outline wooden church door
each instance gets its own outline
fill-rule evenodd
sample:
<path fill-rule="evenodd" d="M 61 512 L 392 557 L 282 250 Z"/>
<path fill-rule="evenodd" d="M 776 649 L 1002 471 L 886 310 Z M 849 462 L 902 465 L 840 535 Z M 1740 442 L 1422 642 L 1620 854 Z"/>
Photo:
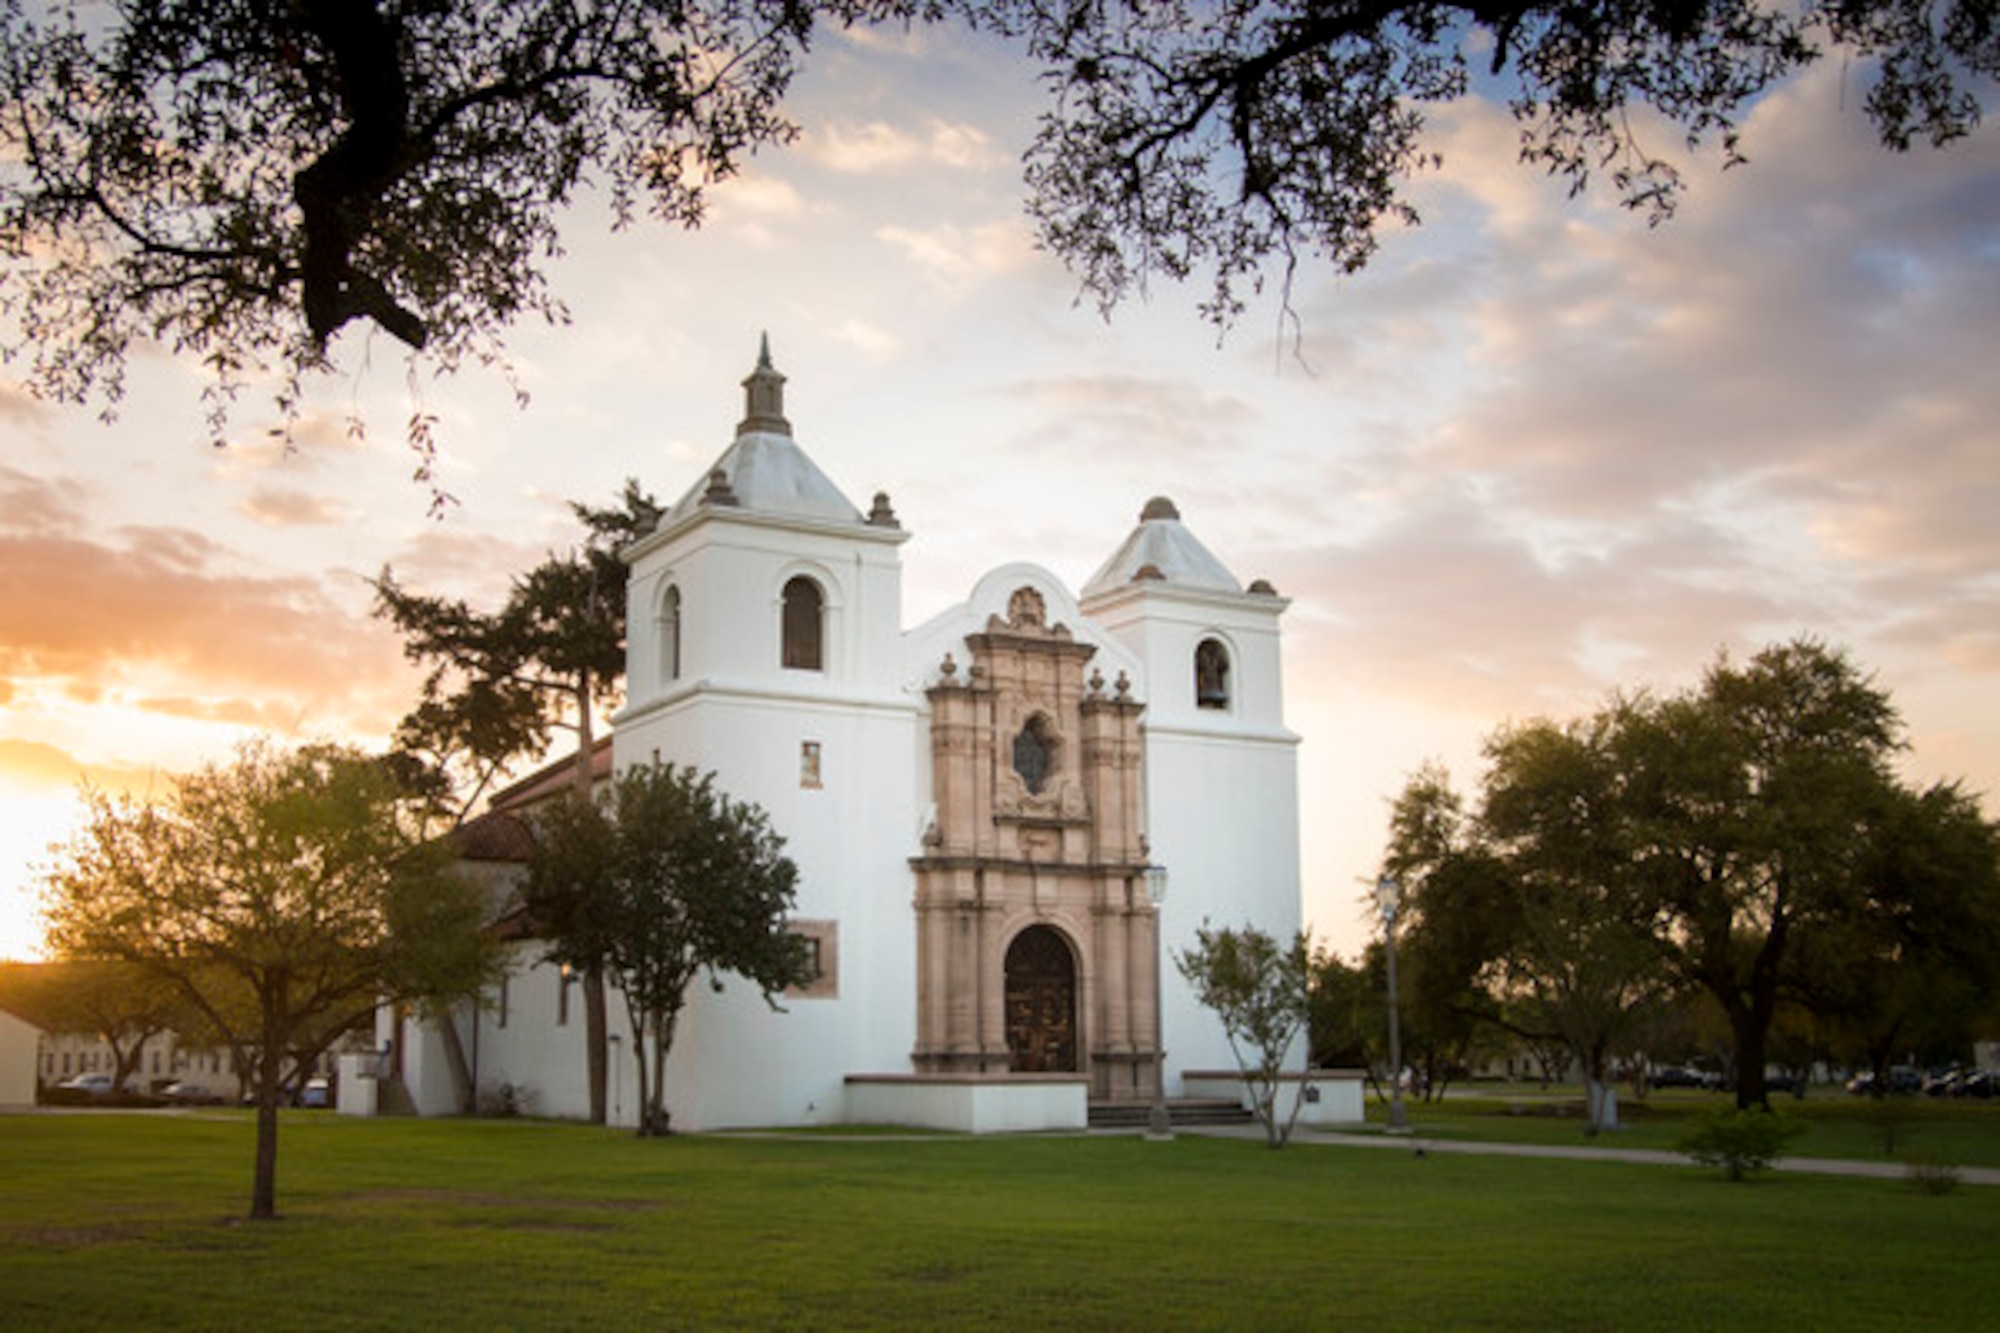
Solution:
<path fill-rule="evenodd" d="M 1015 1072 L 1077 1072 L 1076 968 L 1069 946 L 1055 929 L 1037 924 L 1021 932 L 1008 947 L 1005 960 L 1005 1009 L 1011 1069 Z"/>

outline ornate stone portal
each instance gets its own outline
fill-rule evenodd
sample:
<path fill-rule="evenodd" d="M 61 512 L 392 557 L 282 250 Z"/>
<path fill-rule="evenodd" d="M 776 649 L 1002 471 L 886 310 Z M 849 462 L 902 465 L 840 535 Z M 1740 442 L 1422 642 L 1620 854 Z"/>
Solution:
<path fill-rule="evenodd" d="M 1160 1028 L 1156 1006 L 1157 918 L 1146 889 L 1147 850 L 1141 820 L 1142 710 L 1123 676 L 1108 687 L 1100 671 L 1084 672 L 1097 649 L 1077 642 L 1065 625 L 1048 626 L 1042 594 L 1025 585 L 1012 593 L 1007 614 L 964 640 L 972 661 L 964 671 L 947 655 L 930 690 L 935 821 L 925 835 L 925 855 L 913 859 L 918 940 L 918 1044 L 912 1060 L 918 1073 L 1087 1073 L 1094 1099 L 1152 1097 Z"/>

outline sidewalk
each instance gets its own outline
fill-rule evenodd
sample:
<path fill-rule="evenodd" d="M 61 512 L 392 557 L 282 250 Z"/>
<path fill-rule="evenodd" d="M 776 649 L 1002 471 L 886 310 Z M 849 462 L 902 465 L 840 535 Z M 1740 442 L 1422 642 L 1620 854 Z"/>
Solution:
<path fill-rule="evenodd" d="M 1401 1151 L 1406 1153 L 1504 1156 L 1691 1167 L 1697 1166 L 1682 1154 L 1661 1150 L 1506 1143 L 1437 1139 L 1415 1134 L 1391 1136 L 1379 1131 L 1365 1133 L 1300 1127 L 1291 1137 L 1294 1144 Z M 1903 1180 L 1908 1167 L 1904 1163 L 1866 1160 L 1785 1157 L 1771 1169 L 1779 1172 Z M 1262 1139 L 1262 1126 L 1178 1127 L 1176 1132 Z M 1960 1167 L 1957 1172 L 1961 1184 L 2000 1186 L 2000 1168 Z"/>

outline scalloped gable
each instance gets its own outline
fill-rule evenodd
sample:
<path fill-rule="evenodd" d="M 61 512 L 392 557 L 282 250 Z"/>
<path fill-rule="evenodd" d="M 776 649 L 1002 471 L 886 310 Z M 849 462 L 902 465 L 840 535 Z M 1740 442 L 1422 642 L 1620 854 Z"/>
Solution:
<path fill-rule="evenodd" d="M 928 682 L 934 679 L 945 653 L 963 662 L 965 637 L 987 631 L 996 622 L 1009 623 L 1016 613 L 1016 595 L 1024 589 L 1032 590 L 1040 599 L 1038 619 L 1052 636 L 1060 628 L 1062 635 L 1095 647 L 1095 662 L 1110 683 L 1123 673 L 1140 697 L 1145 697 L 1141 665 L 1128 648 L 1082 610 L 1076 598 L 1057 575 L 1032 562 L 1012 562 L 995 568 L 980 577 L 967 599 L 904 633 L 905 666 L 910 680 Z"/>

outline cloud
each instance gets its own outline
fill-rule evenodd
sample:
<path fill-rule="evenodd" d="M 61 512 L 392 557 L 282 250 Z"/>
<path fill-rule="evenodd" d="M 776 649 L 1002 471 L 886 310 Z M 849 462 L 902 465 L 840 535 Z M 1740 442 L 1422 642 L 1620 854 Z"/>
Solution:
<path fill-rule="evenodd" d="M 276 576 L 232 569 L 233 556 L 202 534 L 170 527 L 125 526 L 99 536 L 80 520 L 75 488 L 35 483 L 16 474 L 6 479 L 11 504 L 0 519 L 0 583 L 10 591 L 0 602 L 0 671 L 17 684 L 30 679 L 122 691 L 131 697 L 197 697 L 224 711 L 237 699 L 254 714 L 267 705 L 354 725 L 383 724 L 381 709 L 403 679 L 393 639 L 383 627 L 359 618 L 316 579 L 300 575 Z"/>
<path fill-rule="evenodd" d="M 16 382 L 0 379 L 0 420 L 23 426 L 42 423 L 50 419 L 49 405 Z"/>
<path fill-rule="evenodd" d="M 767 247 L 776 244 L 779 227 L 805 216 L 808 207 L 796 187 L 778 176 L 759 171 L 745 173 L 713 185 L 707 190 L 707 216 L 702 227 L 711 245 L 719 233 L 755 247 Z"/>
<path fill-rule="evenodd" d="M 153 768 L 87 763 L 61 747 L 43 742 L 0 736 L 0 787 L 23 793 L 73 792 L 82 785 L 113 793 L 142 794 L 158 787 L 160 776 Z M 0 865 L 4 865 L 4 848 L 0 848 Z"/>
<path fill-rule="evenodd" d="M 715 196 L 719 206 L 727 211 L 765 219 L 797 217 L 804 211 L 803 202 L 797 190 L 786 181 L 769 175 L 744 175 L 732 179 L 716 189 Z"/>
<path fill-rule="evenodd" d="M 347 512 L 344 506 L 323 495 L 297 490 L 281 490 L 269 487 L 260 489 L 245 497 L 237 506 L 240 511 L 263 527 L 326 526 L 342 522 Z"/>
<path fill-rule="evenodd" d="M 1074 456 L 1078 445 L 1088 446 L 1091 457 L 1138 455 L 1151 464 L 1163 457 L 1193 458 L 1213 462 L 1226 455 L 1258 418 L 1250 404 L 1232 394 L 1204 389 L 1188 382 L 1124 374 L 1055 377 L 1017 383 L 1006 390 L 1034 404 L 1043 414 L 1024 449 Z"/>
<path fill-rule="evenodd" d="M 21 532 L 42 533 L 59 531 L 81 521 L 88 492 L 82 484 L 72 480 L 49 480 L 0 465 L 0 520 L 5 526 Z"/>
<path fill-rule="evenodd" d="M 466 598 L 479 606 L 496 606 L 506 598 L 514 574 L 539 564 L 549 552 L 550 544 L 535 537 L 503 536 L 463 526 L 432 525 L 417 532 L 387 561 L 401 587 L 430 594 Z M 706 457 L 714 450 L 694 455 L 695 446 L 687 445 L 691 456 Z M 675 452 L 670 441 L 667 451 L 671 457 Z M 577 536 L 571 523 L 572 543 Z"/>
<path fill-rule="evenodd" d="M 1035 254 L 1030 236 L 1018 222 L 1006 221 L 963 227 L 949 223 L 922 230 L 893 224 L 876 230 L 875 237 L 897 251 L 935 287 L 949 295 L 959 297 L 984 282 L 1027 264 Z"/>
<path fill-rule="evenodd" d="M 879 120 L 858 124 L 834 122 L 808 134 L 800 144 L 802 155 L 831 170 L 849 174 L 869 174 L 901 170 L 915 166 L 940 167 L 958 170 L 978 170 L 1012 165 L 1010 157 L 996 148 L 990 136 L 976 126 L 931 118 L 918 130 L 905 129 Z"/>
<path fill-rule="evenodd" d="M 849 318 L 830 331 L 834 340 L 854 348 L 871 361 L 889 361 L 902 351 L 902 343 L 896 336 L 869 322 Z"/>
<path fill-rule="evenodd" d="M 1419 186 L 1430 227 L 1392 240 L 1369 274 L 1302 294 L 1310 359 L 1354 404 L 1401 399 L 1401 419 L 1322 464 L 1321 481 L 1287 504 L 1309 510 L 1318 495 L 1332 540 L 1280 559 L 1281 587 L 1332 613 L 1306 630 L 1323 662 L 1380 690 L 1483 709 L 1582 705 L 1609 684 L 1685 677 L 1717 649 L 1813 631 L 1870 655 L 1924 645 L 1971 669 L 1996 669 L 2000 493 L 2000 382 L 1987 365 L 2000 331 L 2000 144 L 1989 135 L 1941 153 L 1886 154 L 1857 116 L 1840 114 L 1829 71 L 1762 101 L 1745 128 L 1755 162 L 1727 175 L 1702 167 L 1679 217 L 1655 230 L 1598 195 L 1570 202 L 1559 184 L 1515 163 L 1505 111 L 1468 103 L 1439 118 L 1447 169 Z"/>

